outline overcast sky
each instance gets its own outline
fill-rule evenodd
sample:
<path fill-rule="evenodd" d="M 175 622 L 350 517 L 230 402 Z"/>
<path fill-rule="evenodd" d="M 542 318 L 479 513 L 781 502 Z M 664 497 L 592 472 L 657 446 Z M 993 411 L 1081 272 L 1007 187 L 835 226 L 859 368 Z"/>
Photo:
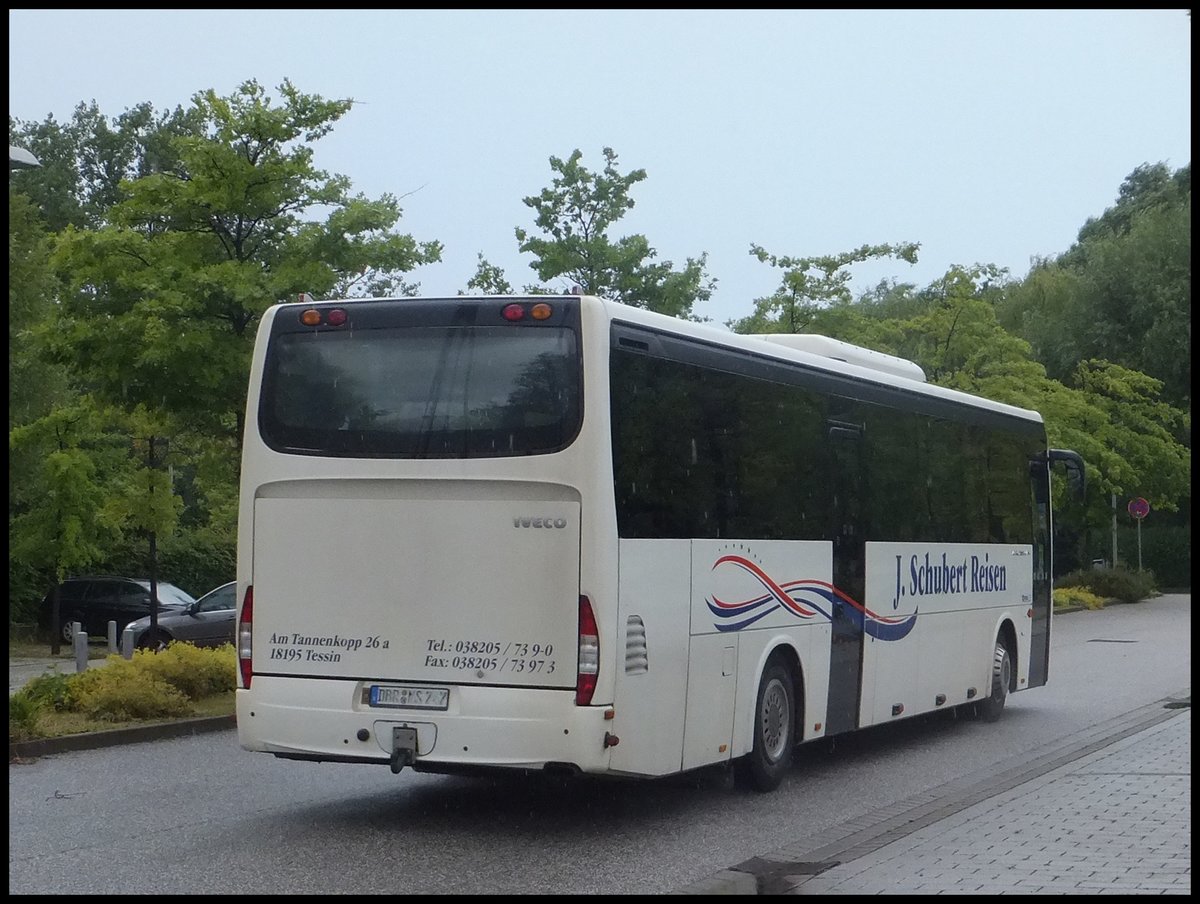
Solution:
<path fill-rule="evenodd" d="M 518 288 L 537 281 L 528 256 L 517 254 L 514 227 L 534 228 L 532 212 L 521 200 L 552 184 L 549 159 L 581 150 L 586 168 L 602 171 L 604 146 L 617 152 L 620 172 L 644 168 L 648 178 L 632 189 L 636 204 L 611 237 L 640 232 L 675 267 L 704 253 L 717 284 L 713 299 L 695 310 L 719 323 L 751 313 L 753 300 L 777 289 L 780 273 L 749 255 L 753 243 L 776 255 L 803 257 L 846 252 L 867 244 L 921 243 L 917 266 L 891 260 L 854 268 L 857 289 L 891 278 L 925 287 L 955 264 L 993 263 L 1022 278 L 1033 260 L 1065 252 L 1086 220 L 1113 205 L 1122 180 L 1141 163 L 1190 164 L 1190 18 L 1185 10 L 550 10 L 16 10 L 10 10 L 10 118 L 67 121 L 77 103 L 93 101 L 109 117 L 147 100 L 161 111 L 185 104 L 201 89 L 226 95 L 251 78 L 273 90 L 286 78 L 304 93 L 355 100 L 356 105 L 314 149 L 317 167 L 351 178 L 354 192 L 401 197 L 400 232 L 445 244 L 443 261 L 412 273 L 424 294 L 455 294 L 466 286 L 481 251 Z"/>

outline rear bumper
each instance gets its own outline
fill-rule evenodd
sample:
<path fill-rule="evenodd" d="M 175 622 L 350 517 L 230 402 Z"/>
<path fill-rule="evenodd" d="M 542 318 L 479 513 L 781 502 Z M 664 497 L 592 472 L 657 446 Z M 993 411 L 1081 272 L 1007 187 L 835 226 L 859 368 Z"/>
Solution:
<path fill-rule="evenodd" d="M 250 690 L 236 691 L 236 711 L 239 745 L 245 749 L 292 758 L 388 764 L 391 760 L 394 727 L 415 728 L 417 735 L 416 767 L 436 771 L 436 767 L 538 769 L 569 766 L 588 773 L 607 772 L 610 756 L 604 740 L 613 723 L 604 718 L 605 707 L 576 707 L 573 691 L 451 686 L 449 706 L 445 711 L 411 710 L 372 707 L 362 702 L 365 681 L 255 676 Z"/>

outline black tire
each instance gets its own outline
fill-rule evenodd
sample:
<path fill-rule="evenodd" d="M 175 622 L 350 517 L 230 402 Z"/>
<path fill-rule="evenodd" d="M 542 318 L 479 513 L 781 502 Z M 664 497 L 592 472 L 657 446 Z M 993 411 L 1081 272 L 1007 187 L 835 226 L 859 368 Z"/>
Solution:
<path fill-rule="evenodd" d="M 79 613 L 75 613 L 68 617 L 64 617 L 60 625 L 60 636 L 65 643 L 70 644 L 74 644 L 73 623 L 78 622 L 82 627 L 82 618 Z"/>
<path fill-rule="evenodd" d="M 1004 708 L 1011 684 L 1013 663 L 1007 645 L 1003 640 L 997 639 L 993 654 L 993 660 L 991 674 L 991 685 L 989 695 L 979 703 L 978 711 L 981 719 L 986 722 L 994 722 L 998 720 Z"/>
<path fill-rule="evenodd" d="M 779 660 L 768 663 L 762 676 L 756 702 L 752 751 L 735 763 L 735 780 L 739 786 L 759 792 L 768 792 L 776 789 L 791 766 L 796 738 L 796 683 L 791 670 Z"/>
<path fill-rule="evenodd" d="M 162 652 L 172 640 L 170 636 L 164 632 L 154 633 L 146 630 L 138 640 L 136 644 L 136 649 L 147 650 L 154 652 Z"/>

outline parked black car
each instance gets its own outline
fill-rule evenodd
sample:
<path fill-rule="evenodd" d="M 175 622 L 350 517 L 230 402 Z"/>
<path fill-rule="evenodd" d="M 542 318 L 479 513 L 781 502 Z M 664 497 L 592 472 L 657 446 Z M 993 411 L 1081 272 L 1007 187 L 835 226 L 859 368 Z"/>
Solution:
<path fill-rule="evenodd" d="M 120 629 L 122 637 L 125 629 L 133 629 L 133 641 L 136 648 L 160 650 L 173 641 L 185 641 L 200 647 L 217 647 L 234 641 L 236 605 L 236 582 L 229 582 L 214 589 L 183 609 L 160 613 L 157 618 L 157 633 L 152 632 L 149 614 Z"/>
<path fill-rule="evenodd" d="M 99 575 L 68 578 L 59 585 L 59 636 L 68 643 L 72 642 L 71 623 L 78 622 L 89 636 L 107 637 L 109 620 L 116 622 L 118 633 L 131 621 L 150 614 L 150 579 Z M 195 602 L 194 597 L 169 582 L 156 581 L 160 612 L 176 611 Z M 52 619 L 53 590 L 42 601 L 39 623 L 44 631 L 53 630 Z"/>

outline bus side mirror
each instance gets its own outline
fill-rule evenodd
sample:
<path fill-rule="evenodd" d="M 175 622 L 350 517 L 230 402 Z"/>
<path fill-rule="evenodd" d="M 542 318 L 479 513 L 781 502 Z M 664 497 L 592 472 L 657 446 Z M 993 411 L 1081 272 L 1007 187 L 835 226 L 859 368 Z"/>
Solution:
<path fill-rule="evenodd" d="M 1066 472 L 1067 484 L 1071 493 L 1081 500 L 1085 497 L 1086 489 L 1086 479 L 1083 459 L 1079 454 L 1071 450 L 1057 449 L 1049 449 L 1048 460 L 1052 467 L 1055 462 L 1063 464 Z"/>

